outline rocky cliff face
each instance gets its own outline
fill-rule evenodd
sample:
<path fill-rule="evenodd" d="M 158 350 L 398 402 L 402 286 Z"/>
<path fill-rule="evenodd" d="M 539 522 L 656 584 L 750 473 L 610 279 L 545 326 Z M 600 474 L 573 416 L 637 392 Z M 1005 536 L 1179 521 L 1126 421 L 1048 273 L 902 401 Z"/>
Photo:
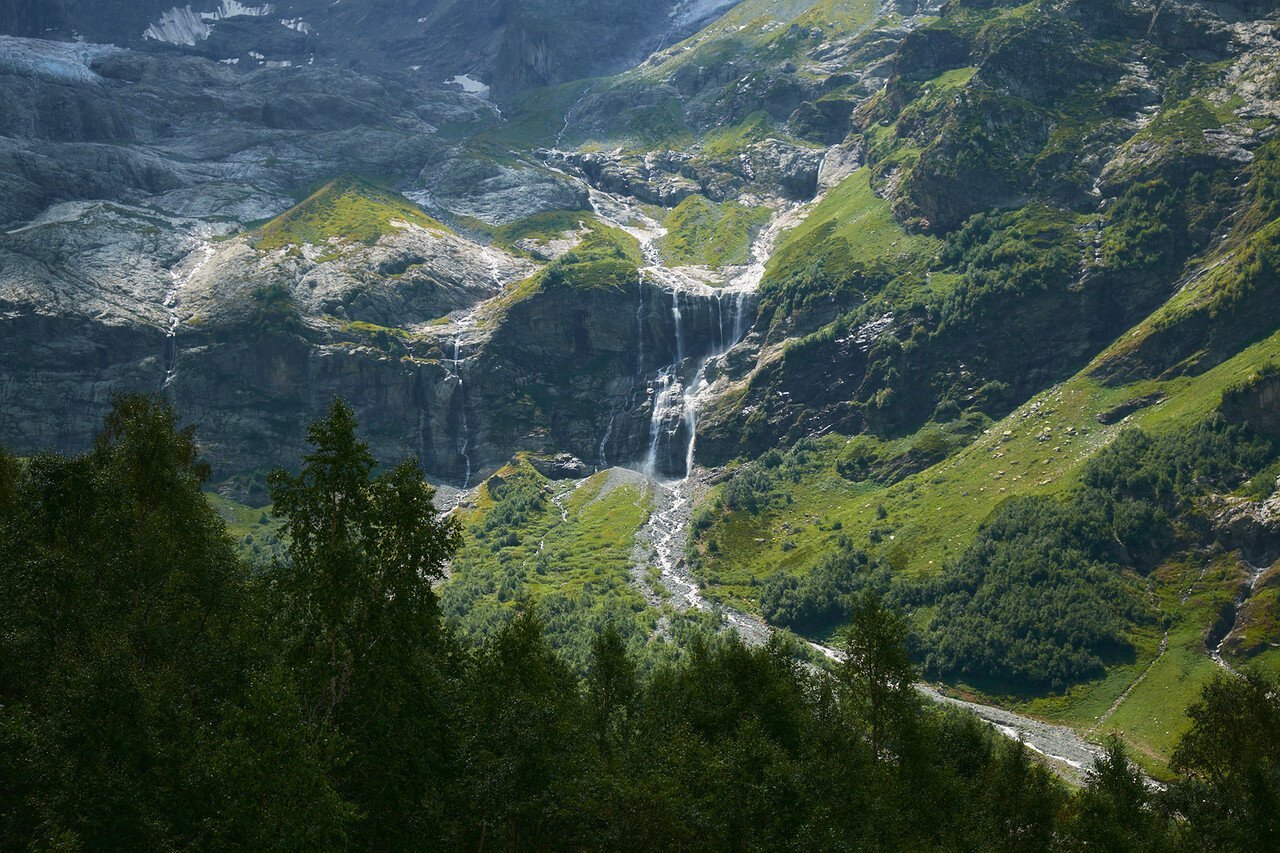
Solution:
<path fill-rule="evenodd" d="M 380 0 L 376 2 L 336 3 L 325 0 L 208 0 L 193 3 L 159 0 L 126 3 L 115 0 L 52 0 L 7 4 L 0 12 L 0 33 L 39 39 L 81 40 L 164 54 L 187 54 L 247 67 L 319 64 L 371 72 L 392 73 L 433 87 L 462 76 L 491 88 L 496 96 L 506 96 L 536 87 L 623 70 L 651 51 L 691 33 L 733 2 L 670 0 L 595 0 L 591 2 L 514 2 L 510 0 Z"/>

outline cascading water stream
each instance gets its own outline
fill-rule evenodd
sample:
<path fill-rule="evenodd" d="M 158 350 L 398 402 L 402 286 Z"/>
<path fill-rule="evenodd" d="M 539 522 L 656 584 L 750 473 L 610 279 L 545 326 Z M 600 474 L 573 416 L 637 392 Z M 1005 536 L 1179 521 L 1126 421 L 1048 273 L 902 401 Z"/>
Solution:
<path fill-rule="evenodd" d="M 598 451 L 598 470 L 603 470 L 609 467 L 607 459 L 607 448 L 612 436 L 617 416 L 616 408 L 611 414 L 606 430 L 601 440 Z"/>
<path fill-rule="evenodd" d="M 679 362 L 660 371 L 651 386 L 650 393 L 652 398 L 648 449 L 642 467 L 643 472 L 654 479 L 658 479 L 658 455 L 664 430 L 664 424 L 673 411 L 679 398 L 680 382 L 676 372 Z"/>
<path fill-rule="evenodd" d="M 165 371 L 162 390 L 168 391 L 177 375 L 177 358 L 176 337 L 181 321 L 178 311 L 181 291 L 209 261 L 215 253 L 213 246 L 205 242 L 198 251 L 202 252 L 202 256 L 190 270 L 183 275 L 177 264 L 170 272 L 172 285 L 165 295 L 163 305 L 168 312 L 168 321 L 163 352 Z"/>
<path fill-rule="evenodd" d="M 802 221 L 821 199 L 821 194 L 810 202 L 779 210 L 768 226 L 755 236 L 751 248 L 751 260 L 747 265 L 730 270 L 717 282 L 693 268 L 667 267 L 660 245 L 666 229 L 633 201 L 598 189 L 587 182 L 591 207 L 599 219 L 636 237 L 644 258 L 636 313 L 637 341 L 636 377 L 653 376 L 644 385 L 650 408 L 648 445 L 637 467 L 654 482 L 655 507 L 638 538 L 650 544 L 662 581 L 677 608 L 709 609 L 709 605 L 681 558 L 692 505 L 692 481 L 700 399 L 708 390 L 708 366 L 739 343 L 749 331 L 748 311 L 779 236 Z M 674 337 L 674 361 L 651 375 L 646 360 L 646 321 L 645 288 L 654 286 L 671 292 L 671 319 Z M 726 610 L 727 619 L 745 635 L 767 635 L 758 620 Z M 686 323 L 685 313 L 701 307 L 691 294 L 704 298 L 714 313 L 707 324 L 699 314 L 693 324 Z M 606 465 L 605 451 L 617 411 L 612 414 L 599 452 L 601 466 Z M 732 295 L 732 323 L 726 322 L 724 300 Z M 698 339 L 686 341 L 686 324 L 696 327 Z M 581 178 L 548 163 L 548 168 L 576 180 Z M 677 455 L 671 445 L 683 436 L 684 443 Z M 552 150 L 552 160 L 561 153 Z"/>
<path fill-rule="evenodd" d="M 675 440 L 683 433 L 685 445 L 681 455 L 669 454 L 672 459 L 679 458 L 683 463 L 680 479 L 687 478 L 693 470 L 693 456 L 696 439 L 697 409 L 700 394 L 705 390 L 707 368 L 711 361 L 721 356 L 738 343 L 745 333 L 745 314 L 750 295 L 743 290 L 732 293 L 734 304 L 733 335 L 725 335 L 724 298 L 730 295 L 718 290 L 708 302 L 715 314 L 709 328 L 715 337 L 706 353 L 696 359 L 696 365 L 688 365 L 688 345 L 684 338 L 684 325 L 679 291 L 673 291 L 672 308 L 676 361 L 661 370 L 650 384 L 651 405 L 649 443 L 642 467 L 643 472 L 657 480 L 663 472 L 659 464 L 664 444 Z"/>
<path fill-rule="evenodd" d="M 458 382 L 458 394 L 460 394 L 460 406 L 459 433 L 457 443 L 459 453 L 464 462 L 464 469 L 463 490 L 469 488 L 472 471 L 472 462 L 469 454 L 470 440 L 467 410 L 466 387 L 461 368 L 463 362 L 460 351 L 460 339 L 455 336 L 452 361 L 453 367 L 453 372 Z"/>

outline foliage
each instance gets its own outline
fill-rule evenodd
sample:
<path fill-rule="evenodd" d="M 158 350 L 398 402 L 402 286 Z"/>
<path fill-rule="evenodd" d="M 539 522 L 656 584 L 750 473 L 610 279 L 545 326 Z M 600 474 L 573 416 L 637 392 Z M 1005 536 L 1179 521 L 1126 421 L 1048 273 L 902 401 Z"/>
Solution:
<path fill-rule="evenodd" d="M 749 115 L 739 123 L 730 127 L 717 128 L 704 135 L 700 144 L 700 151 L 704 156 L 714 158 L 726 158 L 738 155 L 752 145 L 777 135 L 769 116 L 766 111 L 756 111 Z"/>
<path fill-rule="evenodd" d="M 1076 216 L 1039 205 L 1032 205 L 1015 212 L 978 214 L 950 235 L 940 256 L 941 262 L 963 271 L 963 281 L 949 297 L 944 310 L 944 322 L 973 322 L 993 310 L 1003 310 L 1004 304 L 998 300 L 1065 288 L 1071 281 L 1080 257 Z"/>
<path fill-rule="evenodd" d="M 194 846 L 335 845 L 344 839 L 345 806 L 327 779 L 319 742 L 298 726 L 294 691 L 270 644 L 262 642 L 259 590 L 201 491 L 208 470 L 198 462 L 192 429 L 176 430 L 173 412 L 146 397 L 118 399 L 92 452 L 76 458 L 45 453 L 16 468 L 6 457 L 0 480 L 0 576 L 5 604 L 0 613 L 0 818 L 5 827 L 5 846 L 93 846 L 158 849 Z"/>
<path fill-rule="evenodd" d="M 726 483 L 719 496 L 717 507 L 725 511 L 744 511 L 755 514 L 766 510 L 777 501 L 784 500 L 782 491 L 774 487 L 779 484 L 793 483 L 823 463 L 819 446 L 813 439 L 802 439 L 784 453 L 774 450 L 767 452 L 758 459 L 737 469 Z"/>
<path fill-rule="evenodd" d="M 1167 819 L 1154 808 L 1152 792 L 1143 776 L 1132 763 L 1122 742 L 1114 737 L 1107 741 L 1105 754 L 1097 759 L 1087 775 L 1086 783 L 1071 805 L 1064 833 L 1066 846 L 1072 849 L 1131 851 L 1161 851 L 1174 849 L 1173 833 Z"/>
<path fill-rule="evenodd" d="M 1134 430 L 1124 432 L 1083 469 L 1080 488 L 1066 499 L 1026 498 L 1008 501 L 948 571 L 931 585 L 924 598 L 937 607 L 924 637 L 926 667 L 933 672 L 1003 679 L 1057 690 L 1101 673 L 1104 662 L 1130 653 L 1129 629 L 1152 619 L 1130 569 L 1148 570 L 1170 553 L 1176 541 L 1175 521 L 1192 510 L 1192 500 L 1212 485 L 1228 489 L 1275 458 L 1273 444 L 1215 417 L 1187 431 L 1177 431 L 1154 438 Z"/>
<path fill-rule="evenodd" d="M 607 626 L 616 627 L 630 651 L 663 656 L 667 645 L 644 643 L 658 616 L 646 603 L 631 580 L 635 535 L 650 511 L 645 494 L 633 483 L 606 488 L 611 475 L 603 471 L 571 488 L 550 482 L 521 458 L 496 473 L 480 489 L 476 510 L 461 514 L 465 544 L 451 565 L 451 581 L 442 589 L 444 615 L 461 637 L 477 642 L 493 636 L 523 608 L 538 614 L 550 645 L 580 673 L 590 664 L 590 639 Z"/>
<path fill-rule="evenodd" d="M 1247 672 L 1242 678 L 1220 673 L 1204 688 L 1201 698 L 1187 711 L 1193 726 L 1174 752 L 1173 767 L 1186 776 L 1172 791 L 1177 809 L 1192 827 L 1191 834 L 1199 849 L 1252 850 L 1274 849 L 1280 842 L 1280 745 L 1280 685 L 1273 679 L 1256 672 Z"/>
<path fill-rule="evenodd" d="M 700 195 L 691 195 L 674 208 L 665 218 L 663 224 L 668 233 L 658 243 L 668 263 L 675 265 L 701 264 L 716 267 L 746 264 L 751 260 L 750 254 L 751 242 L 755 235 L 769 220 L 770 213 L 767 207 L 748 207 L 734 201 L 717 204 Z"/>
<path fill-rule="evenodd" d="M 835 465 L 840 476 L 853 481 L 871 480 L 881 484 L 892 484 L 915 472 L 925 469 L 947 458 L 966 445 L 990 422 L 978 413 L 970 413 L 961 418 L 943 423 L 929 423 L 905 439 L 887 441 L 865 434 L 852 438 L 841 451 Z"/>
<path fill-rule="evenodd" d="M 1125 635 L 1128 622 L 1145 618 L 1140 597 L 1109 558 L 1107 520 L 1097 505 L 1086 499 L 1064 505 L 1050 499 L 1028 498 L 1007 504 L 929 593 L 937 608 L 925 640 L 927 669 L 941 673 L 1008 679 L 1018 684 L 1057 689 L 1101 673 L 1104 662 L 1131 651 Z"/>
<path fill-rule="evenodd" d="M 259 288 L 250 293 L 249 308 L 249 324 L 258 331 L 279 333 L 300 330 L 302 325 L 301 318 L 289 287 L 281 283 L 272 283 Z"/>
<path fill-rule="evenodd" d="M 510 250 L 518 250 L 517 244 L 523 241 L 530 240 L 541 243 L 560 238 L 563 234 L 581 231 L 585 223 L 594 221 L 593 215 L 580 211 L 549 211 L 535 214 L 498 227 L 493 231 L 493 240 L 494 244 Z"/>
<path fill-rule="evenodd" d="M 445 231 L 444 227 L 402 196 L 362 180 L 347 178 L 330 181 L 302 202 L 256 230 L 251 237 L 254 247 L 261 251 L 269 251 L 306 244 L 323 245 L 334 239 L 373 246 L 382 236 L 407 225 L 435 231 Z"/>
<path fill-rule="evenodd" d="M 867 169 L 860 169 L 826 194 L 804 222 L 787 233 L 770 259 L 761 291 L 761 317 L 767 322 L 771 315 L 788 316 L 812 303 L 877 291 L 906 267 L 917 267 L 931 260 L 938 243 L 928 236 L 908 235 L 894 217 L 888 203 L 876 195 L 871 186 Z"/>
<path fill-rule="evenodd" d="M 903 745 L 888 742 L 891 733 L 901 737 L 908 734 L 907 726 L 913 717 L 914 705 L 919 701 L 911 689 L 917 678 L 916 670 L 910 659 L 907 648 L 907 625 L 900 615 L 884 608 L 878 595 L 869 589 L 852 598 L 850 625 L 842 632 L 841 648 L 844 658 L 837 672 L 837 677 L 860 729 L 868 733 L 873 761 L 879 762 L 887 749 L 900 754 Z"/>
<path fill-rule="evenodd" d="M 443 577 L 445 563 L 461 544 L 457 521 L 436 517 L 433 488 L 425 482 L 415 460 L 407 460 L 375 477 L 375 460 L 357 436 L 354 411 L 336 398 L 326 418 L 312 425 L 307 435 L 314 447 L 296 476 L 280 470 L 269 476 L 269 487 L 276 512 L 286 520 L 289 559 L 272 574 L 272 584 L 280 599 L 284 652 L 296 681 L 306 723 L 325 734 L 331 749 L 349 753 L 350 759 L 335 770 L 338 787 L 364 818 L 364 839 L 374 846 L 405 846 L 428 829 L 418 807 L 437 781 L 440 740 L 439 682 L 442 668 L 438 604 L 432 584 Z"/>
<path fill-rule="evenodd" d="M 841 547 L 826 555 L 811 569 L 802 575 L 778 572 L 765 582 L 760 604 L 761 613 L 770 623 L 784 626 L 806 636 L 825 636 L 832 628 L 850 619 L 848 603 L 865 591 L 887 592 L 891 584 L 889 570 L 871 559 L 865 552 L 848 547 Z"/>
<path fill-rule="evenodd" d="M 591 642 L 585 679 L 551 647 L 537 615 L 525 609 L 474 650 L 460 647 L 440 620 L 431 583 L 457 542 L 457 529 L 431 507 L 432 493 L 410 462 L 380 473 L 341 402 L 309 433 L 315 447 L 298 473 L 271 476 L 275 505 L 290 531 L 288 561 L 257 575 L 241 560 L 201 490 L 205 476 L 191 430 L 176 430 L 172 411 L 143 397 L 118 402 L 94 451 L 73 459 L 45 453 L 21 462 L 0 453 L 0 593 L 0 813 L 7 847 L 470 849 L 885 849 L 889 850 L 1268 849 L 1276 843 L 1278 686 L 1257 676 L 1215 679 L 1192 711 L 1194 726 L 1175 758 L 1187 775 L 1164 794 L 1148 789 L 1115 746 L 1074 795 L 1016 744 L 962 711 L 926 708 L 914 691 L 904 621 L 871 590 L 854 598 L 844 660 L 831 673 L 801 665 L 781 636 L 756 649 L 724 635 L 690 637 L 685 657 L 642 671 L 618 630 L 605 629 Z"/>
<path fill-rule="evenodd" d="M 635 238 L 620 229 L 593 222 L 587 222 L 587 229 L 578 245 L 550 265 L 540 276 L 541 285 L 546 288 L 564 287 L 576 290 L 586 290 L 603 288 L 622 289 L 635 283 L 642 260 L 638 243 Z"/>

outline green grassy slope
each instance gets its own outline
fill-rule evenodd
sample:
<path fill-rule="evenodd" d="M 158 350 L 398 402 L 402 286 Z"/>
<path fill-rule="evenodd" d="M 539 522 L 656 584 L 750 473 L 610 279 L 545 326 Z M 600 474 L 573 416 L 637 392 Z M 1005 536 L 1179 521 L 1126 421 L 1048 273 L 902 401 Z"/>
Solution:
<path fill-rule="evenodd" d="M 607 470 L 582 481 L 550 482 L 521 457 L 502 469 L 478 488 L 474 507 L 463 511 L 464 547 L 455 559 L 441 599 L 447 616 L 469 636 L 480 639 L 491 634 L 524 606 L 533 606 L 545 621 L 552 641 L 577 664 L 585 663 L 588 641 L 605 622 L 616 624 L 633 644 L 644 642 L 655 629 L 658 615 L 629 580 L 636 532 L 648 517 L 652 502 L 647 488 L 632 481 L 613 480 Z"/>
<path fill-rule="evenodd" d="M 256 249 L 268 251 L 306 244 L 321 245 L 333 240 L 371 245 L 397 228 L 409 225 L 436 231 L 447 231 L 446 227 L 432 218 L 402 196 L 361 180 L 346 178 L 327 183 L 299 204 L 252 232 L 251 239 Z"/>
<path fill-rule="evenodd" d="M 733 201 L 717 204 L 695 194 L 686 199 L 668 213 L 663 222 L 669 233 L 658 242 L 668 265 L 705 265 L 715 267 L 746 264 L 750 261 L 750 249 L 752 240 L 758 231 L 768 223 L 771 214 L 767 207 L 748 207 Z"/>

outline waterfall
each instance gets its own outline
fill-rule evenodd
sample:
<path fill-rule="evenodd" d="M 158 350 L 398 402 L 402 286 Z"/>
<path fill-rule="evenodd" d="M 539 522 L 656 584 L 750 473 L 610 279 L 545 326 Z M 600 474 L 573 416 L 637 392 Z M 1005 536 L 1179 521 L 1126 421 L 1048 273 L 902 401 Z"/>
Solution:
<path fill-rule="evenodd" d="M 635 376 L 643 376 L 645 372 L 645 360 L 644 337 L 645 332 L 644 319 L 644 301 L 645 283 L 642 277 L 639 281 L 638 302 L 636 313 L 637 343 L 637 363 Z"/>
<path fill-rule="evenodd" d="M 678 363 L 660 371 L 652 384 L 650 391 L 652 402 L 649 443 L 642 471 L 655 479 L 658 473 L 658 455 L 661 444 L 664 423 L 675 408 L 675 399 L 678 399 L 680 386 L 676 372 L 678 368 Z"/>
<path fill-rule="evenodd" d="M 723 307 L 723 292 L 718 290 L 716 293 L 716 308 L 718 335 L 718 346 L 721 351 L 726 350 L 725 341 L 724 316 Z"/>
<path fill-rule="evenodd" d="M 705 382 L 705 371 L 708 360 L 701 365 L 689 387 L 688 393 L 684 396 L 683 405 L 682 420 L 685 426 L 688 438 L 685 455 L 685 478 L 692 474 L 696 439 L 697 417 L 697 398 Z"/>
<path fill-rule="evenodd" d="M 607 447 L 613 433 L 614 427 L 618 412 L 616 408 L 611 414 L 606 430 L 599 446 L 598 457 L 598 470 L 604 470 L 609 467 L 607 461 Z"/>
<path fill-rule="evenodd" d="M 460 408 L 459 433 L 457 441 L 458 451 L 464 462 L 464 476 L 462 488 L 468 489 L 472 473 L 472 463 L 469 453 L 470 437 L 467 410 L 466 388 L 461 368 L 463 360 L 460 355 L 460 339 L 455 336 L 453 352 L 453 372 L 458 381 L 458 392 L 461 396 L 460 401 Z"/>
<path fill-rule="evenodd" d="M 176 336 L 182 321 L 178 312 L 182 288 L 193 279 L 215 254 L 213 246 L 206 241 L 200 248 L 201 258 L 184 274 L 179 267 L 189 259 L 190 255 L 170 270 L 171 286 L 165 294 L 163 305 L 168 315 L 163 354 L 165 373 L 162 389 L 167 392 L 177 375 L 177 357 Z"/>
<path fill-rule="evenodd" d="M 713 359 L 722 355 L 739 342 L 745 333 L 749 293 L 745 291 L 717 291 L 706 299 L 707 322 L 698 324 L 698 328 L 706 327 L 708 333 L 705 351 L 695 343 L 693 351 L 685 339 L 685 325 L 681 305 L 681 291 L 673 289 L 671 307 L 675 341 L 675 362 L 660 370 L 649 384 L 650 405 L 649 442 L 640 470 L 656 479 L 664 473 L 686 478 L 692 472 L 697 426 L 697 408 L 700 394 L 705 390 L 707 367 Z M 727 334 L 724 300 L 727 296 L 732 298 L 732 334 Z M 680 454 L 672 445 L 682 436 L 685 443 Z M 678 461 L 684 462 L 680 471 L 671 470 Z M 692 303 L 685 296 L 685 310 Z"/>
<path fill-rule="evenodd" d="M 672 313 L 674 326 L 675 344 L 676 351 L 675 364 L 676 368 L 684 359 L 684 343 L 682 323 L 682 316 L 679 303 L 679 289 L 672 289 Z"/>
<path fill-rule="evenodd" d="M 734 342 L 735 344 L 745 336 L 747 330 L 746 321 L 746 317 L 749 293 L 745 291 L 739 291 L 736 295 L 735 313 L 733 330 Z"/>

